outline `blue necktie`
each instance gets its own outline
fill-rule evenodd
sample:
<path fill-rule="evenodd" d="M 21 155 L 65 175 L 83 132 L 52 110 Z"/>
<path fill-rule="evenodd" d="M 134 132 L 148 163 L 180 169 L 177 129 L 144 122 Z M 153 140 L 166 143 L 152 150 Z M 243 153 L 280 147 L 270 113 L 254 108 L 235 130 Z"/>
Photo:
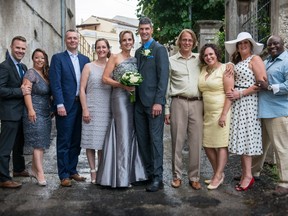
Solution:
<path fill-rule="evenodd" d="M 18 66 L 20 78 L 23 79 L 24 73 L 22 66 L 19 62 L 17 65 Z"/>

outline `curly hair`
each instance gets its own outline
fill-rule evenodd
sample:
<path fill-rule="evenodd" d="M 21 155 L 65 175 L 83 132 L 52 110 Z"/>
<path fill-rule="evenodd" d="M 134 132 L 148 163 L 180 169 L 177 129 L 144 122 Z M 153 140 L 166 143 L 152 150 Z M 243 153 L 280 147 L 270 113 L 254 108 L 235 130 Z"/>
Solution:
<path fill-rule="evenodd" d="M 204 44 L 200 50 L 199 56 L 199 60 L 200 60 L 202 66 L 207 65 L 207 64 L 204 59 L 204 54 L 206 49 L 209 48 L 213 49 L 217 58 L 218 61 L 221 62 L 221 52 L 217 45 L 216 44 L 208 43 L 206 44 Z"/>

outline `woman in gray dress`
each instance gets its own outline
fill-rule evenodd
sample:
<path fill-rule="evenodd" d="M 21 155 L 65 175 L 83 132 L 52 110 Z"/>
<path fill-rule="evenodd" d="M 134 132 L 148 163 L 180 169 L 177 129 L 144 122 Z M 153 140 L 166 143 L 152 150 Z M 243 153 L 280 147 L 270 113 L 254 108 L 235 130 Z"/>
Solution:
<path fill-rule="evenodd" d="M 48 77 L 49 65 L 48 61 L 48 57 L 45 51 L 41 49 L 36 49 L 32 55 L 33 64 L 33 68 L 29 69 L 25 74 L 23 81 L 23 85 L 31 85 L 32 87 L 31 95 L 25 95 L 24 98 L 25 104 L 26 106 L 24 110 L 23 125 L 25 145 L 33 147 L 32 167 L 29 175 L 37 180 L 38 185 L 45 186 L 46 182 L 43 169 L 43 161 L 44 149 L 48 149 L 50 145 L 51 122 L 50 111 L 50 91 Z"/>
<path fill-rule="evenodd" d="M 130 102 L 129 97 L 130 93 L 135 90 L 135 87 L 126 86 L 120 83 L 120 80 L 123 74 L 128 71 L 133 72 L 137 71 L 136 58 L 130 56 L 130 52 L 134 44 L 134 37 L 132 31 L 121 31 L 119 37 L 120 47 L 122 51 L 115 55 L 111 55 L 104 71 L 103 77 L 102 79 L 104 83 L 112 86 L 111 102 L 112 120 L 105 139 L 102 158 L 100 162 L 97 177 L 97 183 L 104 186 L 119 187 L 129 187 L 131 183 L 138 181 L 142 181 L 146 179 L 145 173 L 142 161 L 139 154 L 138 145 L 135 132 L 133 115 L 134 111 L 134 105 Z"/>
<path fill-rule="evenodd" d="M 111 86 L 102 83 L 102 78 L 103 72 L 107 62 L 107 60 L 110 56 L 110 46 L 108 41 L 103 38 L 98 38 L 95 43 L 95 47 L 98 58 L 94 61 L 85 65 L 83 69 L 81 77 L 80 92 L 80 98 L 82 109 L 82 124 L 81 147 L 82 148 L 86 149 L 86 153 L 90 169 L 91 179 L 91 184 L 96 184 L 96 174 L 95 151 L 97 150 L 98 161 L 100 161 L 105 136 L 111 119 L 110 102 Z"/>

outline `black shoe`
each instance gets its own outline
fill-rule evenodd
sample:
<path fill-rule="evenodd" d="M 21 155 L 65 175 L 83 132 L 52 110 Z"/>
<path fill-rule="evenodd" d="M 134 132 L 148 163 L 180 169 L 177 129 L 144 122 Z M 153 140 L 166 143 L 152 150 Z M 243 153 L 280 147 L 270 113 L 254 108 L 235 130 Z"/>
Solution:
<path fill-rule="evenodd" d="M 134 182 L 130 184 L 134 185 L 132 186 L 142 186 L 147 185 L 151 183 L 151 180 L 149 179 L 147 180 Z"/>
<path fill-rule="evenodd" d="M 164 185 L 163 186 L 163 181 L 153 180 L 148 186 L 146 189 L 147 192 L 156 192 L 161 189 L 163 189 Z"/>

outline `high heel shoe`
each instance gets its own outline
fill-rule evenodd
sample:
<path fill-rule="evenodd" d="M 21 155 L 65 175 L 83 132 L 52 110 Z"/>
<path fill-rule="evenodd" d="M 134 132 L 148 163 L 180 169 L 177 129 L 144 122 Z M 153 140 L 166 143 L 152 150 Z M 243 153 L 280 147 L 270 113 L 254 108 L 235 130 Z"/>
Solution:
<path fill-rule="evenodd" d="M 41 181 L 39 180 L 38 179 L 36 175 L 36 173 L 35 175 L 33 171 L 30 171 L 29 174 L 31 183 L 33 178 L 38 182 L 36 183 L 40 186 L 46 186 L 47 184 L 46 180 Z"/>
<path fill-rule="evenodd" d="M 219 181 L 217 185 L 211 185 L 211 182 L 207 187 L 207 189 L 212 190 L 217 189 L 222 183 L 223 185 L 224 180 L 224 176 L 222 174 L 222 177 L 220 181 Z"/>
<path fill-rule="evenodd" d="M 203 181 L 205 182 L 204 183 L 208 185 L 210 184 L 212 180 L 211 179 L 207 179 Z M 225 174 L 223 173 L 222 172 L 222 177 L 225 178 Z"/>
<path fill-rule="evenodd" d="M 237 184 L 235 188 L 237 192 L 238 191 L 246 191 L 253 186 L 254 182 L 255 182 L 254 178 L 252 178 L 249 184 L 247 185 L 249 186 L 243 187 L 239 184 Z"/>
<path fill-rule="evenodd" d="M 92 173 L 95 173 L 96 175 L 96 171 L 97 170 L 93 169 L 91 171 L 90 169 L 91 177 L 91 182 L 92 184 L 96 184 L 96 176 L 94 180 L 92 177 Z"/>

